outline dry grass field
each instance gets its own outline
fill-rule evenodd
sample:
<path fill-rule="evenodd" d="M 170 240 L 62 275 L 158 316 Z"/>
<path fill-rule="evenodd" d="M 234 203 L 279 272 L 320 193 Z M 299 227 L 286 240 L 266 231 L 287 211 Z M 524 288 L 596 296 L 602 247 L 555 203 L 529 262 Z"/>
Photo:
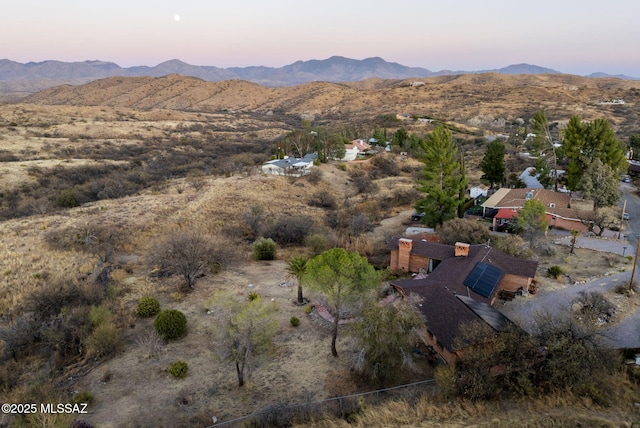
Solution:
<path fill-rule="evenodd" d="M 397 166 L 397 175 L 375 178 L 376 190 L 368 194 L 358 193 L 351 175 L 353 170 L 371 171 L 378 167 L 371 161 L 353 162 L 345 168 L 333 163 L 319 165 L 319 177 L 290 178 L 262 176 L 257 167 L 270 156 L 277 140 L 300 125 L 301 117 L 369 130 L 388 115 L 407 114 L 445 120 L 457 129 L 456 136 L 469 142 L 465 148 L 470 179 L 478 183 L 483 136 L 508 131 L 508 123 L 544 108 L 552 120 L 565 120 L 576 113 L 588 120 L 605 115 L 624 136 L 635 130 L 640 83 L 607 79 L 584 79 L 573 76 L 484 76 L 435 77 L 419 88 L 407 87 L 408 82 L 372 81 L 341 85 L 317 83 L 291 88 L 268 89 L 244 82 L 211 83 L 175 76 L 156 79 L 106 79 L 80 87 L 54 87 L 17 104 L 0 105 L 0 187 L 2 194 L 0 265 L 0 327 L 11 326 L 20 318 L 30 319 L 34 296 L 52 284 L 76 284 L 87 287 L 108 271 L 105 301 L 122 336 L 122 346 L 108 359 L 85 353 L 64 356 L 55 345 L 7 362 L 0 372 L 0 393 L 6 401 L 69 401 L 78 391 L 93 394 L 90 414 L 82 418 L 95 426 L 206 426 L 214 415 L 221 421 L 240 417 L 275 403 L 301 403 L 372 388 L 348 374 L 355 349 L 347 334 L 339 335 L 337 360 L 330 355 L 330 332 L 317 316 L 294 304 L 296 287 L 284 286 L 286 261 L 292 255 L 311 250 L 303 245 L 281 246 L 275 261 L 252 261 L 246 216 L 257 206 L 262 207 L 265 227 L 283 219 L 305 218 L 327 240 L 361 252 L 384 268 L 387 238 L 403 232 L 412 209 L 412 192 L 418 161 L 395 153 L 381 155 Z M 214 333 L 221 323 L 211 301 L 221 291 L 243 300 L 253 291 L 277 307 L 278 330 L 273 353 L 258 363 L 244 388 L 238 388 L 233 365 L 218 358 Z M 198 280 L 192 292 L 181 291 L 178 277 L 157 277 L 145 260 L 158 239 L 175 230 L 195 230 L 226 246 L 234 261 Z M 453 406 L 421 404 L 410 410 L 394 403 L 362 418 L 359 426 L 414 425 L 408 414 L 445 426 L 499 425 L 506 409 L 465 403 Z M 536 415 L 534 425 L 566 426 L 560 417 L 569 407 L 575 409 L 576 423 L 638 420 L 638 414 L 625 409 L 605 410 L 577 398 L 545 403 L 518 403 L 518 415 Z M 134 314 L 139 297 L 155 295 L 163 307 L 182 310 L 188 319 L 188 335 L 168 344 L 152 340 L 153 323 Z M 575 280 L 601 271 L 630 268 L 627 259 L 599 257 L 584 249 L 569 261 L 563 248 L 554 256 L 540 257 L 542 267 L 560 263 Z M 327 222 L 333 209 L 344 216 L 365 212 L 375 228 L 351 241 Z M 58 207 L 55 202 L 59 191 L 76 186 L 78 207 Z M 118 233 L 108 257 L 94 243 L 104 229 Z M 189 363 L 189 371 L 185 379 L 174 379 L 167 371 L 168 364 L 179 359 Z M 430 123 L 392 122 L 389 130 L 402 126 L 422 135 L 432 129 Z M 32 419 L 33 426 L 65 426 L 70 418 Z M 334 208 L 323 208 L 310 202 L 322 192 L 334 196 Z M 432 370 L 425 360 L 411 380 L 430 378 Z M 602 105 L 599 101 L 616 98 L 628 102 L 623 106 Z M 305 291 L 311 305 L 321 302 L 321 296 Z M 317 426 L 341 426 L 343 422 L 326 420 Z M 72 313 L 62 311 L 60 323 L 72 318 Z M 301 319 L 300 327 L 291 327 L 291 316 Z M 10 418 L 0 415 L 0 427 L 10 423 Z M 57 338 L 43 337 L 41 342 L 54 343 Z"/>

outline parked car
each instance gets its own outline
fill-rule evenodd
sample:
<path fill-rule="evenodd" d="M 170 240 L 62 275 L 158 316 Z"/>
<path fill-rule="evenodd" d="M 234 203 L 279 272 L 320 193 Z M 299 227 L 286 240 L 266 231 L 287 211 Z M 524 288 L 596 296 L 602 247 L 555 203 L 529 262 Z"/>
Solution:
<path fill-rule="evenodd" d="M 629 213 L 625 212 L 624 214 L 623 212 L 623 219 L 625 220 L 629 220 L 630 218 L 630 217 Z"/>
<path fill-rule="evenodd" d="M 420 222 L 425 215 L 425 213 L 423 212 L 417 213 L 419 212 L 414 212 L 411 218 L 412 222 Z"/>
<path fill-rule="evenodd" d="M 626 183 L 630 183 L 631 180 L 629 176 L 625 176 L 623 180 Z"/>

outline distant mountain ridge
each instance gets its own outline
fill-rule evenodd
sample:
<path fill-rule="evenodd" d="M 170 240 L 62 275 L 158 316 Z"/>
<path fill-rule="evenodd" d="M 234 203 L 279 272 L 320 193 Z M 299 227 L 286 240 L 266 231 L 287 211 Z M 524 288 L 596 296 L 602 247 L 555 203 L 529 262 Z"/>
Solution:
<path fill-rule="evenodd" d="M 435 72 L 424 68 L 406 66 L 375 57 L 358 60 L 337 56 L 321 60 L 299 61 L 279 68 L 260 66 L 221 68 L 213 66 L 200 66 L 192 65 L 176 59 L 167 61 L 152 67 L 146 66 L 137 66 L 124 68 L 112 62 L 101 61 L 65 62 L 52 60 L 39 62 L 20 63 L 6 59 L 0 60 L 0 93 L 12 93 L 15 99 L 46 88 L 63 84 L 83 84 L 99 79 L 118 76 L 129 77 L 159 77 L 172 74 L 176 74 L 193 77 L 212 82 L 239 79 L 271 87 L 293 86 L 316 81 L 322 81 L 335 83 L 363 81 L 370 78 L 393 79 L 423 78 L 439 76 L 487 73 L 510 74 L 564 74 L 556 70 L 529 64 L 517 64 L 497 69 L 476 71 L 463 71 L 443 70 Z M 625 79 L 634 79 L 627 76 L 612 76 L 601 73 L 595 73 L 587 77 L 613 77 Z"/>
<path fill-rule="evenodd" d="M 169 74 L 179 74 L 203 79 L 209 81 L 216 81 L 234 79 L 241 79 L 271 86 L 290 86 L 313 81 L 344 82 L 360 81 L 373 77 L 403 79 L 413 77 L 419 78 L 444 75 L 469 74 L 492 72 L 504 74 L 561 74 L 561 72 L 547 68 L 526 64 L 512 65 L 499 69 L 476 71 L 459 71 L 445 70 L 434 72 L 424 68 L 406 66 L 375 57 L 358 60 L 337 56 L 322 60 L 298 61 L 292 64 L 277 68 L 260 66 L 220 68 L 213 66 L 195 66 L 176 59 L 163 62 L 154 67 L 140 66 L 124 68 L 112 62 L 99 61 L 65 62 L 52 60 L 39 62 L 20 63 L 6 59 L 0 60 L 0 80 L 31 79 L 94 79 L 117 76 L 136 77 L 144 76 L 157 77 Z"/>

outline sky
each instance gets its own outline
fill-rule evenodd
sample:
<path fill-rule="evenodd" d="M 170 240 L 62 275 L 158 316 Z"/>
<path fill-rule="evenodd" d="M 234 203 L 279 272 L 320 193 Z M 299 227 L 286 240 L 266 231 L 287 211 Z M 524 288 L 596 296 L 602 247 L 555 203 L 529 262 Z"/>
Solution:
<path fill-rule="evenodd" d="M 432 71 L 449 70 L 473 71 L 500 68 L 513 64 L 526 63 L 554 69 L 561 72 L 581 75 L 602 72 L 640 77 L 640 2 L 633 0 L 582 1 L 566 0 L 540 0 L 524 2 L 501 0 L 314 0 L 226 0 L 115 0 L 103 1 L 79 0 L 10 0 L 3 5 L 0 17 L 0 58 L 24 63 L 48 60 L 73 61 L 98 60 L 114 62 L 123 67 L 143 65 L 152 66 L 171 59 L 179 59 L 190 64 L 223 67 L 267 66 L 280 67 L 300 60 L 325 59 L 335 55 L 356 59 L 378 57 L 407 66 L 423 67 Z"/>

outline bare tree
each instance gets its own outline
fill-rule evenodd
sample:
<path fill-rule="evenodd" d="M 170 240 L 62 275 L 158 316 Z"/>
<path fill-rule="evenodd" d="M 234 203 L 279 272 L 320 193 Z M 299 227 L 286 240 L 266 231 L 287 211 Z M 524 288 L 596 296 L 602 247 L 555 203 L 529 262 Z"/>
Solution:
<path fill-rule="evenodd" d="M 210 237 L 193 230 L 185 230 L 179 229 L 169 233 L 153 244 L 149 256 L 149 265 L 161 274 L 166 276 L 179 275 L 183 278 L 185 288 L 193 289 L 196 281 L 217 266 L 225 265 L 230 259 L 229 246 L 218 237 Z"/>

